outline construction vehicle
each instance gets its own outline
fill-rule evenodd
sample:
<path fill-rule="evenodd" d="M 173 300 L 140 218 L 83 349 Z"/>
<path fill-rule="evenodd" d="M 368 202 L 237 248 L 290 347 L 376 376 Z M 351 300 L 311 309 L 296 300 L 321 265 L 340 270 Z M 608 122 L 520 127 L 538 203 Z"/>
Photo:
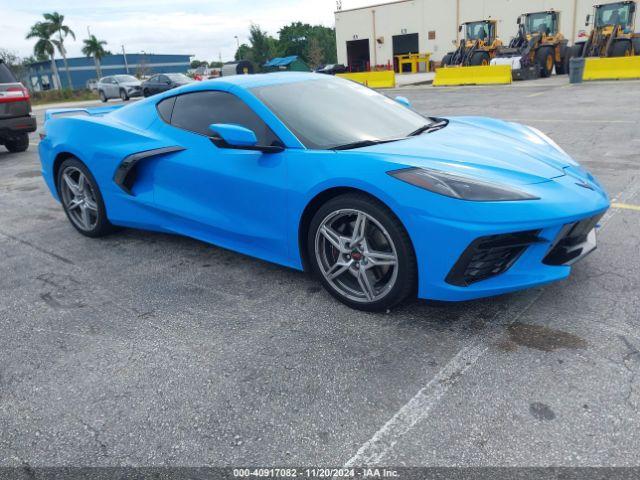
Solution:
<path fill-rule="evenodd" d="M 578 40 L 572 49 L 571 56 L 580 57 L 620 57 L 640 55 L 640 34 L 634 32 L 635 24 L 636 2 L 629 0 L 611 3 L 594 5 L 594 14 L 587 16 L 585 26 L 594 25 L 586 40 Z"/>
<path fill-rule="evenodd" d="M 568 63 L 569 59 L 568 42 L 559 30 L 560 13 L 552 10 L 538 12 L 526 13 L 518 17 L 518 33 L 510 42 L 508 46 L 499 48 L 495 58 L 491 61 L 491 65 L 511 65 L 514 80 L 521 80 L 542 77 L 548 77 L 552 74 L 555 66 L 556 75 L 568 73 Z"/>
<path fill-rule="evenodd" d="M 497 21 L 489 19 L 471 22 L 466 22 L 459 26 L 459 32 L 464 31 L 464 38 L 460 40 L 459 46 L 455 51 L 447 53 L 443 58 L 442 62 L 442 66 L 446 67 L 455 66 L 485 66 L 490 64 L 491 59 L 495 56 L 498 49 L 503 44 L 497 37 Z"/>

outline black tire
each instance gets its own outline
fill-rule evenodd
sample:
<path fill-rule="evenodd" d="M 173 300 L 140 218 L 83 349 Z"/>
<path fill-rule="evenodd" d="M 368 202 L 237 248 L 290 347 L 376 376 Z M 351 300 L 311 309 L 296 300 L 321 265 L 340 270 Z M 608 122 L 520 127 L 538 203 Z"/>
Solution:
<path fill-rule="evenodd" d="M 106 103 L 108 100 L 104 92 L 105 91 L 100 90 L 99 93 L 100 100 L 104 103 Z"/>
<path fill-rule="evenodd" d="M 441 62 L 441 66 L 446 66 L 450 65 L 453 55 L 452 51 L 451 53 L 447 53 L 443 58 Z"/>
<path fill-rule="evenodd" d="M 585 43 L 578 43 L 580 44 L 575 44 L 570 50 L 570 56 L 573 57 L 582 57 L 585 46 Z"/>
<path fill-rule="evenodd" d="M 415 294 L 417 283 L 417 274 L 416 259 L 411 240 L 403 225 L 391 210 L 379 201 L 365 194 L 355 193 L 348 193 L 334 198 L 321 206 L 315 214 L 311 222 L 307 233 L 306 244 L 309 262 L 315 275 L 319 278 L 328 292 L 341 302 L 355 309 L 366 311 L 380 311 L 388 309 L 401 302 L 409 296 Z M 354 210 L 362 212 L 376 221 L 386 230 L 395 248 L 397 258 L 395 282 L 389 286 L 389 290 L 380 298 L 374 301 L 360 300 L 352 300 L 339 291 L 327 280 L 322 272 L 319 256 L 316 251 L 316 235 L 320 235 L 318 231 L 327 218 L 339 211 Z M 352 275 L 348 272 L 343 275 Z M 365 260 L 360 261 L 366 265 Z M 357 271 L 358 262 L 355 266 Z"/>
<path fill-rule="evenodd" d="M 541 77 L 546 78 L 551 76 L 555 62 L 553 49 L 549 47 L 543 47 L 538 49 L 535 56 L 536 64 L 539 66 Z"/>
<path fill-rule="evenodd" d="M 145 88 L 144 90 L 143 88 L 143 95 L 145 98 L 150 96 L 150 94 L 149 90 Z"/>
<path fill-rule="evenodd" d="M 57 174 L 56 183 L 63 208 L 72 226 L 80 233 L 85 236 L 93 238 L 101 237 L 110 234 L 116 229 L 109 221 L 107 217 L 106 210 L 103 198 L 94 177 L 86 166 L 76 158 L 69 158 L 62 163 L 58 170 Z M 97 212 L 95 224 L 91 229 L 84 229 L 79 226 L 71 215 L 68 204 L 66 204 L 63 192 L 63 175 L 70 169 L 79 170 L 86 178 L 91 188 L 94 199 L 97 206 Z"/>
<path fill-rule="evenodd" d="M 569 70 L 569 50 L 566 46 L 561 49 L 561 57 L 560 61 L 556 63 L 555 67 L 556 71 L 556 75 L 561 75 L 568 74 Z"/>
<path fill-rule="evenodd" d="M 629 56 L 633 55 L 632 43 L 627 40 L 618 40 L 613 44 L 611 57 L 620 57 Z"/>
<path fill-rule="evenodd" d="M 487 52 L 481 51 L 483 52 L 475 52 L 472 56 L 470 61 L 470 65 L 473 66 L 486 66 L 490 64 L 490 60 L 491 60 L 489 53 Z"/>
<path fill-rule="evenodd" d="M 129 99 L 129 97 L 127 93 L 124 89 L 121 89 L 120 92 L 120 97 L 122 101 L 128 101 Z"/>
<path fill-rule="evenodd" d="M 23 152 L 27 150 L 29 146 L 29 137 L 27 133 L 19 135 L 21 136 L 11 138 L 4 141 L 5 146 L 8 151 L 12 153 L 16 153 Z"/>

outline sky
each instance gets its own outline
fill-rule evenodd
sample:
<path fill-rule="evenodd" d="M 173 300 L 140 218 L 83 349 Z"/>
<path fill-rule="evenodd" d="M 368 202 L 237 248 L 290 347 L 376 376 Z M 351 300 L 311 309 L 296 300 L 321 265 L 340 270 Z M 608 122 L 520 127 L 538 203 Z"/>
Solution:
<path fill-rule="evenodd" d="M 253 22 L 275 37 L 279 28 L 294 21 L 334 27 L 335 0 L 122 0 L 0 0 L 0 48 L 5 48 L 25 57 L 32 54 L 34 41 L 24 39 L 29 27 L 42 18 L 42 13 L 57 11 L 65 16 L 65 21 L 76 34 L 76 41 L 70 38 L 65 42 L 69 57 L 81 56 L 82 40 L 88 36 L 88 30 L 97 37 L 108 42 L 106 48 L 115 53 L 120 52 L 123 44 L 128 53 L 139 52 L 173 54 L 190 54 L 201 60 L 218 60 L 221 55 L 223 61 L 232 59 L 236 49 L 236 35 L 241 43 L 247 41 L 249 25 Z M 342 0 L 342 8 L 347 9 L 377 3 L 377 0 Z"/>

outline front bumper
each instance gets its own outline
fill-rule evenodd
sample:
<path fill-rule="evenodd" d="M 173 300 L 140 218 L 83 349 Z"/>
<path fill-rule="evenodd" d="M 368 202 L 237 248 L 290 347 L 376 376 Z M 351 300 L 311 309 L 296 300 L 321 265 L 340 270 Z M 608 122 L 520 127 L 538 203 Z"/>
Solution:
<path fill-rule="evenodd" d="M 441 203 L 437 208 L 426 210 L 430 207 L 423 202 L 424 207 L 410 209 L 410 213 L 402 218 L 412 240 L 417 259 L 419 280 L 418 297 L 426 299 L 449 301 L 461 301 L 493 296 L 542 285 L 566 278 L 570 274 L 571 265 L 595 249 L 594 226 L 609 207 L 609 200 L 603 190 L 591 191 L 575 185 L 575 181 L 567 176 L 556 180 L 527 188 L 540 196 L 541 200 L 484 204 L 480 202 L 464 202 L 433 198 Z"/>
<path fill-rule="evenodd" d="M 21 117 L 15 117 L 4 119 L 0 119 L 0 139 L 5 138 L 11 138 L 24 133 L 28 133 L 36 131 L 37 127 L 36 120 L 33 116 L 23 116 Z"/>

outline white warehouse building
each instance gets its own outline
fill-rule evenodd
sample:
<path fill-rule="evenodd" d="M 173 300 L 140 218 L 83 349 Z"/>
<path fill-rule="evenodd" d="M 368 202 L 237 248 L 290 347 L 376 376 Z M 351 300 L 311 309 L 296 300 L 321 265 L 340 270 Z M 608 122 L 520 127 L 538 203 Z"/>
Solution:
<path fill-rule="evenodd" d="M 335 12 L 337 50 L 338 62 L 360 71 L 374 65 L 393 65 L 395 55 L 410 53 L 431 53 L 433 60 L 438 61 L 458 43 L 460 36 L 458 27 L 461 23 L 486 19 L 496 19 L 498 37 L 506 44 L 517 32 L 517 19 L 521 14 L 554 9 L 560 13 L 560 30 L 571 45 L 581 31 L 589 30 L 585 25 L 586 15 L 593 13 L 593 3 L 607 3 L 596 0 L 402 0 Z"/>

